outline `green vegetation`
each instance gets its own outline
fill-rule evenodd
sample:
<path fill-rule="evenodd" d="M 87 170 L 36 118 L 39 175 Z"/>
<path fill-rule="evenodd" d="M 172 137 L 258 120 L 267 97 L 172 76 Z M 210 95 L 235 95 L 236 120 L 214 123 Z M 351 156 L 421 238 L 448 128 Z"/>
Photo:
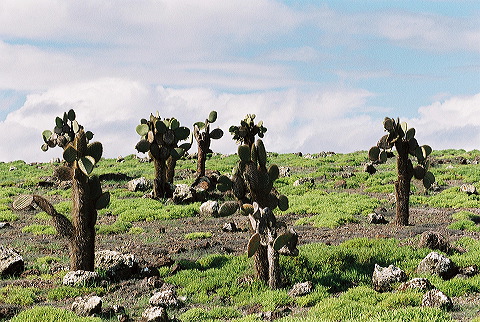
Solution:
<path fill-rule="evenodd" d="M 39 306 L 24 311 L 17 315 L 17 316 L 10 320 L 12 322 L 54 322 L 58 321 L 81 322 L 102 322 L 101 318 L 91 317 L 80 317 L 76 315 L 76 314 L 69 310 L 57 308 L 46 306 Z"/>
<path fill-rule="evenodd" d="M 371 280 L 374 265 L 388 266 L 392 264 L 404 270 L 410 278 L 426 276 L 416 274 L 417 264 L 432 250 L 415 247 L 418 235 L 405 240 L 356 238 L 335 246 L 318 243 L 301 245 L 298 257 L 281 257 L 280 262 L 284 286 L 273 291 L 255 277 L 254 260 L 245 256 L 211 254 L 198 259 L 199 254 L 211 253 L 214 248 L 171 255 L 183 269 L 172 275 L 170 266 L 158 268 L 162 279 L 177 286 L 177 294 L 186 298 L 184 309 L 169 309 L 169 316 L 174 315 L 182 321 L 261 321 L 256 312 L 272 311 L 287 306 L 295 310 L 279 321 L 424 321 L 450 321 L 459 314 L 420 306 L 422 293 L 413 291 L 380 293 L 372 291 Z M 0 290 L 0 304 L 20 306 L 23 311 L 11 321 L 101 321 L 101 318 L 80 318 L 69 311 L 55 308 L 78 296 L 91 294 L 106 295 L 111 287 L 72 287 L 60 286 L 64 271 L 56 272 L 59 267 L 68 265 L 68 256 L 62 253 L 67 245 L 56 236 L 35 237 L 27 234 L 43 235 L 57 234 L 49 215 L 32 208 L 21 211 L 11 210 L 16 195 L 35 193 L 46 197 L 55 204 L 55 209 L 71 221 L 72 205 L 68 200 L 73 189 L 36 185 L 53 173 L 58 164 L 27 164 L 17 161 L 0 165 L 0 221 L 8 221 L 30 241 L 14 240 L 9 245 L 21 251 L 27 269 L 39 270 L 26 277 L 6 277 Z M 295 225 L 335 228 L 350 222 L 362 223 L 366 227 L 365 216 L 380 206 L 392 213 L 396 163 L 390 159 L 378 166 L 375 175 L 365 173 L 366 151 L 345 154 L 318 153 L 305 158 L 294 154 L 267 153 L 269 162 L 290 168 L 290 177 L 278 177 L 274 184 L 274 189 L 288 197 L 290 208 L 286 211 L 274 210 L 278 220 L 295 215 Z M 126 189 L 128 178 L 144 176 L 150 180 L 154 179 L 151 163 L 141 162 L 132 154 L 120 162 L 105 158 L 95 166 L 95 174 L 107 176 L 101 182 L 111 196 L 110 207 L 98 211 L 98 221 L 95 229 L 104 246 L 121 247 L 118 243 L 142 243 L 150 249 L 161 243 L 165 236 L 158 227 L 167 229 L 183 226 L 182 218 L 198 216 L 200 204 L 174 205 L 164 201 L 142 198 L 145 192 L 131 192 Z M 480 158 L 480 151 L 445 150 L 431 152 L 431 169 L 440 189 L 426 193 L 422 185 L 417 182 L 411 184 L 410 206 L 440 208 L 452 215 L 453 222 L 448 229 L 480 232 L 480 196 L 459 191 L 462 183 L 472 183 L 479 189 L 480 173 L 474 161 Z M 480 276 L 445 281 L 436 276 L 427 276 L 431 283 L 450 297 L 466 296 L 480 292 Z M 472 238 L 460 238 L 454 245 L 467 251 L 449 253 L 448 257 L 460 267 L 480 265 L 480 241 Z M 224 156 L 206 153 L 206 168 L 229 176 L 238 161 L 239 155 Z M 195 181 L 196 160 L 178 159 L 176 166 L 182 183 L 190 184 Z M 213 243 L 222 232 L 193 226 L 180 232 L 179 239 L 211 238 Z M 288 292 L 293 283 L 313 281 L 313 293 L 295 298 L 289 297 Z M 148 305 L 148 296 L 137 301 L 137 307 L 128 307 L 129 313 L 136 319 Z M 234 199 L 233 195 L 222 196 L 216 191 L 212 196 L 222 202 Z M 476 309 L 465 313 L 464 319 L 475 321 Z M 294 186 L 295 180 L 311 177 L 307 183 Z M 5 230 L 6 237 L 14 230 Z M 150 221 L 158 225 L 151 229 Z M 454 310 L 464 310 L 459 305 Z M 32 220 L 41 224 L 31 225 Z M 29 285 L 41 285 L 37 289 Z"/>
<path fill-rule="evenodd" d="M 330 193 L 312 190 L 314 191 L 307 191 L 300 195 L 293 195 L 289 197 L 290 205 L 290 209 L 285 212 L 299 214 L 312 214 L 311 216 L 298 219 L 296 225 L 311 224 L 316 227 L 326 227 L 333 228 L 349 222 L 357 222 L 381 204 L 378 199 L 359 194 L 338 193 L 334 192 Z"/>

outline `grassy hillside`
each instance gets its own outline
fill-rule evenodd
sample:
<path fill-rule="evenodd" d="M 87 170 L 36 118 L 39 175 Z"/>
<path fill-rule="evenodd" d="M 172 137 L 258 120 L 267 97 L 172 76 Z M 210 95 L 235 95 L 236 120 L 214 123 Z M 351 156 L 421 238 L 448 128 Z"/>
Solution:
<path fill-rule="evenodd" d="M 416 216 L 411 227 L 399 228 L 389 224 L 379 227 L 366 223 L 366 215 L 381 207 L 391 217 L 394 211 L 395 158 L 377 167 L 378 172 L 371 176 L 363 170 L 368 157 L 366 151 L 344 154 L 325 153 L 306 155 L 269 153 L 269 163 L 290 168 L 290 175 L 277 180 L 274 187 L 289 198 L 290 208 L 285 212 L 276 211 L 277 216 L 300 231 L 300 256 L 280 258 L 285 280 L 285 288 L 273 291 L 255 279 L 252 260 L 245 256 L 245 247 L 249 235 L 247 231 L 227 234 L 221 231 L 222 223 L 233 220 L 242 228 L 247 227 L 246 219 L 238 214 L 230 218 L 199 218 L 200 202 L 183 205 L 143 198 L 144 192 L 131 192 L 126 189 L 128 180 L 142 176 L 153 180 L 153 165 L 128 155 L 123 162 L 107 158 L 99 163 L 95 173 L 103 177 L 102 185 L 111 195 L 110 206 L 100 211 L 97 223 L 97 249 L 113 249 L 136 254 L 152 264 L 164 250 L 182 269 L 173 274 L 170 266 L 157 266 L 161 277 L 166 282 L 177 286 L 177 293 L 185 298 L 183 307 L 168 309 L 169 316 L 175 316 L 182 321 L 219 320 L 260 321 L 267 311 L 280 320 L 323 321 L 388 321 L 473 319 L 476 315 L 475 302 L 480 291 L 480 276 L 464 279 L 456 278 L 446 281 L 434 276 L 427 276 L 434 286 L 454 299 L 454 311 L 420 308 L 422 293 L 413 291 L 378 293 L 372 289 L 371 280 L 374 265 L 388 266 L 392 264 L 404 270 L 410 278 L 418 277 L 415 267 L 431 250 L 416 247 L 421 230 L 430 226 L 442 230 L 458 250 L 447 254 L 458 266 L 480 265 L 479 217 L 480 197 L 476 194 L 468 195 L 460 190 L 462 183 L 471 183 L 479 189 L 480 151 L 445 150 L 432 153 L 432 170 L 438 185 L 433 191 L 425 192 L 423 185 L 412 182 L 412 216 Z M 0 222 L 8 222 L 12 227 L 0 230 L 0 244 L 12 247 L 23 255 L 29 275 L 0 279 L 0 305 L 9 305 L 22 312 L 14 321 L 38 321 L 22 319 L 26 316 L 43 316 L 65 314 L 65 320 L 84 321 L 62 309 L 68 308 L 76 296 L 95 293 L 104 298 L 104 306 L 125 305 L 130 316 L 137 319 L 148 305 L 151 290 L 141 288 L 139 281 L 101 283 L 91 287 L 77 288 L 61 286 L 68 260 L 64 241 L 57 235 L 46 214 L 37 210 L 15 211 L 10 207 L 16 195 L 38 193 L 52 201 L 59 212 L 69 214 L 70 187 L 52 182 L 51 177 L 56 164 L 26 164 L 21 161 L 0 164 Z M 206 168 L 229 175 L 237 160 L 236 156 L 214 155 L 207 160 Z M 179 160 L 174 183 L 193 183 L 197 160 Z M 293 283 L 311 281 L 315 290 L 308 295 L 294 298 L 287 294 Z M 116 321 L 116 317 L 103 316 L 95 320 Z M 137 292 L 128 299 L 124 296 L 133 289 Z M 433 220 L 442 216 L 447 217 L 441 224 Z M 305 184 L 294 185 L 298 179 L 307 179 Z M 216 193 L 216 197 L 221 200 L 232 198 Z M 46 305 L 52 309 L 39 308 Z"/>

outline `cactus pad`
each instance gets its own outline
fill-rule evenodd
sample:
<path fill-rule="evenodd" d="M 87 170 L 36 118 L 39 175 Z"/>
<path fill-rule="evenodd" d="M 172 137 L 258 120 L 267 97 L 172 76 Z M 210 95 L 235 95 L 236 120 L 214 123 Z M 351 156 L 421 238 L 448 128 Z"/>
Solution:
<path fill-rule="evenodd" d="M 22 195 L 17 198 L 14 201 L 12 205 L 13 209 L 18 210 L 23 210 L 29 207 L 33 204 L 33 196 L 31 195 Z"/>
<path fill-rule="evenodd" d="M 260 235 L 257 233 L 256 233 L 251 236 L 251 237 L 248 244 L 248 248 L 247 253 L 248 257 L 252 257 L 256 252 L 258 249 L 260 245 Z"/>
<path fill-rule="evenodd" d="M 218 214 L 220 217 L 224 217 L 232 215 L 238 210 L 239 206 L 237 202 L 235 201 L 227 201 L 221 205 L 219 209 Z"/>

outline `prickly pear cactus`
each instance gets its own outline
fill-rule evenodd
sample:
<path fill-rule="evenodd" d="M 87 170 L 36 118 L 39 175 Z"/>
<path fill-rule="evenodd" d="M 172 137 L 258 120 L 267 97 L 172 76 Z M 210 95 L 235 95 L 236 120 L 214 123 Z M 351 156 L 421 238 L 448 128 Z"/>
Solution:
<path fill-rule="evenodd" d="M 210 148 L 211 140 L 214 139 L 216 140 L 221 138 L 223 136 L 223 132 L 220 128 L 216 128 L 210 131 L 210 125 L 216 121 L 217 117 L 217 111 L 211 111 L 207 119 L 203 122 L 198 122 L 194 124 L 194 136 L 197 142 L 198 149 L 197 166 L 197 178 L 205 176 L 205 168 L 206 158 L 207 154 L 212 152 Z"/>
<path fill-rule="evenodd" d="M 255 136 L 257 135 L 261 138 L 263 138 L 265 133 L 268 129 L 263 126 L 263 121 L 259 121 L 256 125 L 254 122 L 256 115 L 254 114 L 248 114 L 241 122 L 240 126 L 230 126 L 229 131 L 233 136 L 233 140 L 240 144 L 245 144 L 249 146 L 253 145 L 255 141 Z"/>
<path fill-rule="evenodd" d="M 13 204 L 14 209 L 24 209 L 29 207 L 34 203 L 51 216 L 55 227 L 59 235 L 67 239 L 70 249 L 70 270 L 84 270 L 93 271 L 94 265 L 95 224 L 97 217 L 97 210 L 107 207 L 110 201 L 110 196 L 109 192 L 103 192 L 98 177 L 91 174 L 96 164 L 102 157 L 103 149 L 100 142 L 89 143 L 93 137 L 93 133 L 89 131 L 85 132 L 83 127 L 77 122 L 75 112 L 70 110 L 61 117 L 56 117 L 54 131 L 45 130 L 42 134 L 45 144 L 41 147 L 44 151 L 57 146 L 63 148 L 64 165 L 54 170 L 61 180 L 70 180 L 72 184 L 72 220 L 57 212 L 51 203 L 41 196 L 37 195 L 19 197 Z"/>
<path fill-rule="evenodd" d="M 248 257 L 255 256 L 255 267 L 258 278 L 268 283 L 271 289 L 276 289 L 281 287 L 281 274 L 279 262 L 279 255 L 282 254 L 292 256 L 298 256 L 298 251 L 297 247 L 298 239 L 298 235 L 292 228 L 288 231 L 283 223 L 278 222 L 274 214 L 268 207 L 262 208 L 256 203 L 247 207 L 252 212 L 248 215 L 253 233 L 249 240 L 247 253 Z M 285 231 L 281 235 L 277 234 L 281 228 Z"/>
<path fill-rule="evenodd" d="M 396 217 L 395 222 L 399 225 L 408 225 L 410 185 L 411 179 L 414 178 L 422 181 L 425 188 L 428 190 L 435 181 L 435 177 L 429 170 L 430 164 L 428 158 L 432 151 L 431 147 L 427 145 L 420 146 L 415 137 L 416 132 L 414 128 L 408 128 L 407 123 L 387 117 L 383 121 L 384 130 L 389 133 L 381 138 L 376 145 L 369 150 L 368 155 L 369 159 L 374 163 L 382 163 L 386 162 L 388 157 L 393 155 L 392 151 L 394 147 L 397 152 L 397 168 L 398 178 L 395 184 L 396 200 Z M 414 167 L 409 155 L 417 160 L 417 165 Z"/>
<path fill-rule="evenodd" d="M 263 125 L 261 120 L 256 126 L 254 122 L 255 115 L 247 115 L 245 119 L 241 121 L 241 126 L 230 126 L 230 131 L 235 141 L 240 144 L 237 152 L 239 159 L 237 166 L 233 169 L 233 173 L 229 185 L 222 182 L 216 187 L 221 191 L 232 190 L 236 198 L 243 203 L 251 203 L 256 202 L 262 207 L 268 207 L 273 210 L 278 206 L 280 210 L 284 211 L 288 209 L 288 198 L 283 195 L 279 195 L 273 187 L 273 183 L 279 176 L 279 170 L 277 165 L 272 165 L 267 168 L 267 153 L 263 141 L 259 138 L 255 143 L 255 136 L 263 137 L 267 130 Z"/>
<path fill-rule="evenodd" d="M 190 136 L 190 131 L 187 127 L 181 126 L 178 120 L 174 118 L 166 119 L 161 119 L 158 113 L 155 116 L 151 114 L 149 120 L 142 119 L 136 129 L 137 134 L 141 137 L 140 141 L 136 144 L 137 151 L 143 153 L 148 153 L 153 160 L 155 168 L 154 195 L 155 198 L 163 198 L 168 197 L 171 192 L 168 183 L 173 183 L 174 171 L 177 159 L 180 159 L 191 146 L 192 142 L 182 144 L 178 145 L 180 141 L 187 140 Z"/>

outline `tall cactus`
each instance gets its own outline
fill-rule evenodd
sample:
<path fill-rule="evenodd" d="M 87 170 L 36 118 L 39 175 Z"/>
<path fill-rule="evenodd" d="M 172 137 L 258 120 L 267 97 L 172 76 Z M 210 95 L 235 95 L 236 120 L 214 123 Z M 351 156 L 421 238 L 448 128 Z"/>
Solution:
<path fill-rule="evenodd" d="M 97 210 L 104 208 L 109 205 L 110 195 L 107 191 L 103 193 L 98 176 L 91 175 L 96 163 L 100 161 L 103 151 L 102 144 L 98 142 L 88 143 L 93 137 L 93 133 L 89 131 L 85 132 L 83 126 L 79 125 L 74 111 L 70 110 L 62 117 L 56 117 L 54 131 L 47 130 L 41 133 L 45 142 L 41 149 L 45 151 L 56 146 L 63 148 L 64 165 L 58 167 L 55 171 L 56 175 L 62 180 L 70 180 L 72 184 L 72 200 L 73 204 L 71 221 L 63 215 L 57 212 L 51 203 L 39 195 L 23 196 L 15 200 L 13 207 L 17 209 L 23 209 L 34 203 L 52 217 L 53 223 L 61 237 L 65 237 L 69 243 L 70 253 L 70 270 L 94 271 L 95 225 L 97 217 Z"/>
<path fill-rule="evenodd" d="M 196 174 L 198 178 L 205 176 L 205 169 L 206 157 L 207 153 L 211 153 L 210 145 L 212 139 L 220 139 L 223 135 L 223 131 L 219 128 L 214 129 L 210 132 L 210 124 L 215 122 L 217 118 L 217 111 L 211 111 L 208 117 L 205 122 L 198 122 L 194 124 L 194 136 L 197 142 L 198 147 L 197 166 L 197 170 Z"/>
<path fill-rule="evenodd" d="M 258 278 L 269 283 L 272 288 L 278 288 L 279 282 L 276 273 L 271 278 L 272 270 L 278 270 L 277 265 L 278 260 L 273 253 L 269 255 L 269 246 L 272 242 L 271 238 L 276 238 L 275 227 L 274 223 L 276 220 L 271 211 L 278 206 L 280 210 L 284 211 L 288 209 L 288 198 L 283 195 L 279 195 L 273 187 L 273 183 L 279 176 L 279 169 L 277 165 L 271 165 L 267 170 L 267 153 L 263 141 L 259 138 L 255 143 L 255 137 L 257 134 L 262 138 L 267 130 L 263 125 L 261 120 L 256 126 L 254 122 L 255 115 L 247 115 L 245 119 L 241 121 L 241 126 L 230 126 L 230 131 L 237 143 L 240 143 L 238 150 L 239 161 L 234 169 L 230 182 L 226 180 L 225 176 L 221 176 L 217 187 L 220 191 L 230 189 L 232 189 L 235 196 L 243 205 L 242 209 L 254 209 L 247 204 L 256 205 L 255 218 L 261 218 L 260 213 L 264 213 L 264 211 L 258 212 L 258 209 L 268 209 L 266 217 L 260 220 L 260 223 L 254 224 L 255 220 L 251 220 L 252 230 L 260 235 L 267 234 L 268 236 L 268 242 L 259 243 L 255 248 L 254 254 L 255 266 Z M 266 230 L 265 225 L 271 227 Z M 273 254 L 273 259 L 268 257 Z"/>
<path fill-rule="evenodd" d="M 184 143 L 179 146 L 179 142 L 187 139 L 190 135 L 190 130 L 186 127 L 180 125 L 179 121 L 175 118 L 164 119 L 162 120 L 157 112 L 155 116 L 152 113 L 149 120 L 143 118 L 140 122 L 141 124 L 136 127 L 136 131 L 141 137 L 140 141 L 136 144 L 137 151 L 143 153 L 148 153 L 153 160 L 155 169 L 154 190 L 154 198 L 163 198 L 171 196 L 172 192 L 168 183 L 173 183 L 176 161 L 181 158 L 190 147 L 192 143 Z"/>
<path fill-rule="evenodd" d="M 284 224 L 277 221 L 276 217 L 268 207 L 262 208 L 255 202 L 252 207 L 247 207 L 253 210 L 249 217 L 250 222 L 253 233 L 249 241 L 248 248 L 248 257 L 259 254 L 266 249 L 266 258 L 262 257 L 262 266 L 258 266 L 256 256 L 256 262 L 257 274 L 261 280 L 266 281 L 271 289 L 276 289 L 282 287 L 281 270 L 280 272 L 279 255 L 282 254 L 292 256 L 297 256 L 299 252 L 297 248 L 298 236 L 296 232 L 292 229 L 280 235 L 277 233 L 280 228 L 285 228 Z M 258 271 L 259 267 L 262 270 Z"/>
<path fill-rule="evenodd" d="M 410 185 L 412 178 L 422 180 L 424 187 L 428 190 L 435 181 L 435 176 L 429 171 L 429 164 L 428 157 L 432 151 L 431 147 L 427 145 L 420 146 L 415 138 L 415 128 L 409 128 L 405 122 L 400 123 L 399 119 L 395 120 L 391 118 L 386 117 L 383 122 L 384 129 L 389 133 L 383 136 L 376 145 L 369 150 L 368 156 L 371 161 L 377 163 L 384 163 L 389 155 L 394 155 L 389 153 L 394 146 L 397 153 L 397 173 L 398 177 L 395 183 L 396 205 L 396 211 L 395 224 L 403 226 L 408 225 L 409 221 L 409 207 Z M 416 158 L 418 164 L 414 167 L 408 155 Z"/>

